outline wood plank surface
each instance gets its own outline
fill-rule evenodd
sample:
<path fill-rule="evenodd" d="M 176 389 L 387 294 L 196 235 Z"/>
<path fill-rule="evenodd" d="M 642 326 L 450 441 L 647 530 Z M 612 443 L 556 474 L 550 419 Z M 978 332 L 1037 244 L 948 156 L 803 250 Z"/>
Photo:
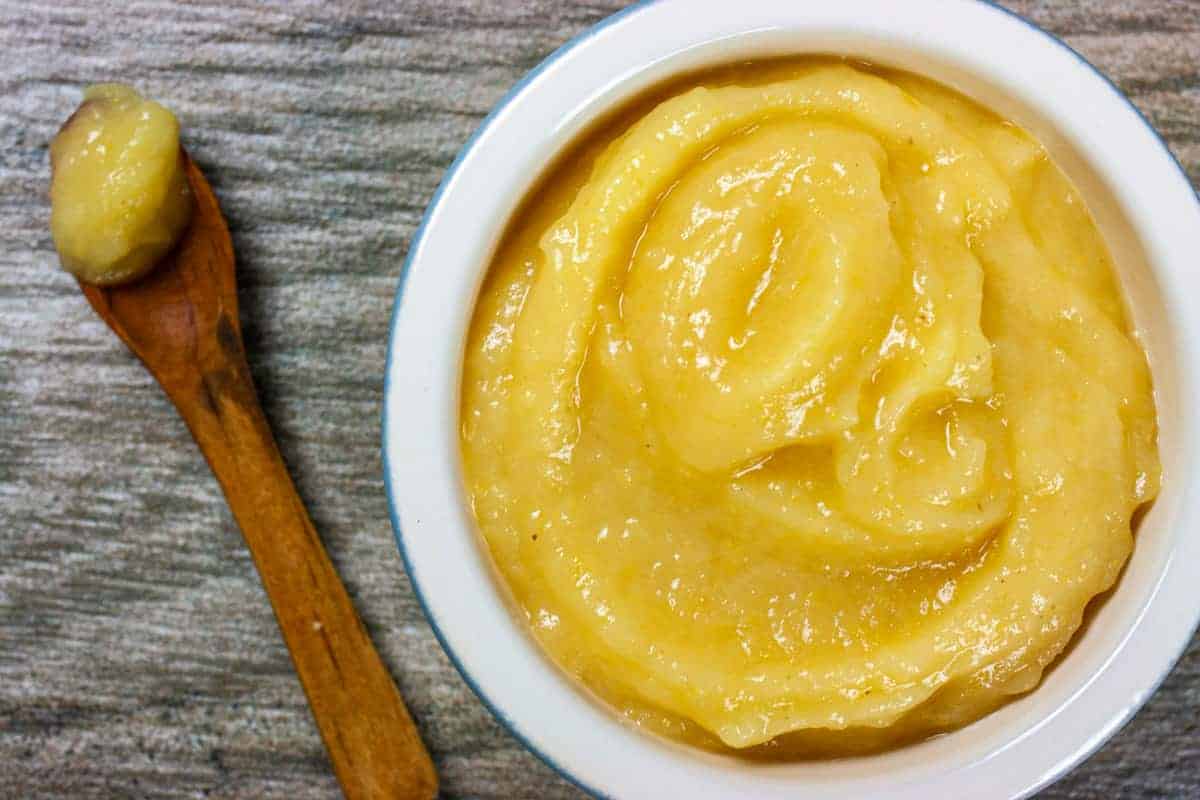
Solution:
<path fill-rule="evenodd" d="M 576 2 L 481 0 L 382 2 L 319 0 L 164 2 L 160 0 L 0 0 L 0 798 L 334 798 L 338 791 L 256 574 L 214 480 L 161 391 L 93 314 L 57 262 L 47 230 L 47 143 L 88 82 L 128 81 L 177 110 L 189 148 L 222 198 L 239 257 L 242 312 L 253 371 L 286 458 L 336 564 L 415 715 L 439 767 L 446 798 L 575 798 L 583 795 L 527 752 L 490 717 L 442 654 L 410 590 L 392 539 L 381 475 L 379 434 L 386 335 L 392 297 L 409 240 L 443 171 L 479 121 L 515 80 L 563 41 L 622 6 L 618 0 Z M 1069 41 L 1124 88 L 1166 138 L 1194 181 L 1200 184 L 1200 0 L 1017 0 L 1006 4 Z M 1139 716 L 1095 757 L 1041 796 L 1048 798 L 1200 798 L 1200 648 L 1196 643 Z"/>

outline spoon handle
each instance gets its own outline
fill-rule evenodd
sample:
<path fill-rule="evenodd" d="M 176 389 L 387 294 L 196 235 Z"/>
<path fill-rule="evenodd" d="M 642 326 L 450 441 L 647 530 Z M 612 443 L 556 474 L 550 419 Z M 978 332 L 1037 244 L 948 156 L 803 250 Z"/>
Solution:
<path fill-rule="evenodd" d="M 368 637 L 294 487 L 262 411 L 248 367 L 238 319 L 234 256 L 229 233 L 215 196 L 200 169 L 182 153 L 196 207 L 190 226 L 177 246 L 148 276 L 134 283 L 115 287 L 80 286 L 93 308 L 149 369 L 182 415 L 219 482 L 251 552 L 347 800 L 427 800 L 437 795 L 437 775 L 396 687 Z"/>
<path fill-rule="evenodd" d="M 298 495 L 263 414 L 249 371 L 239 334 L 218 328 L 218 346 L 223 358 L 213 360 L 191 380 L 165 386 L 220 483 L 254 559 L 346 799 L 426 800 L 438 794 L 435 769 L 400 695 L 362 625 Z"/>

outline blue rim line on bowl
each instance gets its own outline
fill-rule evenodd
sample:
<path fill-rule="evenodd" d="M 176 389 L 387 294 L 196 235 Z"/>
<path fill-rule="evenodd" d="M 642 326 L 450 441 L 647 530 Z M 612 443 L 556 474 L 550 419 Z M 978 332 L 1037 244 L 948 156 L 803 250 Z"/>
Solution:
<path fill-rule="evenodd" d="M 414 253 L 418 250 L 430 219 L 465 158 L 499 115 L 532 82 L 562 56 L 617 22 L 661 0 L 639 0 L 631 5 L 607 17 L 573 37 L 551 53 L 506 92 L 462 146 L 437 187 L 410 242 L 398 281 L 389 326 L 389 340 L 385 366 L 384 398 L 388 397 L 391 384 L 394 334 Z M 526 749 L 536 756 L 560 776 L 593 797 L 608 798 L 601 791 L 587 785 L 539 749 L 499 708 L 482 690 L 465 668 L 445 637 L 425 598 L 406 547 L 395 500 L 396 488 L 392 483 L 387 443 L 390 425 L 388 405 L 385 401 L 382 416 L 382 444 L 383 474 L 390 519 L 398 549 L 417 600 L 439 644 L 466 684 L 497 721 Z M 1104 81 L 1114 94 L 1130 108 L 1151 132 L 1190 186 L 1191 179 L 1162 136 L 1146 116 L 1108 76 L 1062 39 L 993 0 L 968 0 L 988 7 L 1018 21 L 1067 51 Z M 1131 720 L 1139 708 L 1132 708 L 1102 736 L 1097 737 L 1075 764 L 1080 764 L 1092 755 Z M 1048 776 L 1023 795 L 1028 797 L 1063 777 L 1069 769 Z M 1169 669 L 1157 681 L 1150 693 L 1156 692 L 1168 675 Z M 1187 642 L 1172 659 L 1172 664 L 1177 663 L 1187 646 Z M 1200 206 L 1200 194 L 1193 189 L 1193 195 Z"/>

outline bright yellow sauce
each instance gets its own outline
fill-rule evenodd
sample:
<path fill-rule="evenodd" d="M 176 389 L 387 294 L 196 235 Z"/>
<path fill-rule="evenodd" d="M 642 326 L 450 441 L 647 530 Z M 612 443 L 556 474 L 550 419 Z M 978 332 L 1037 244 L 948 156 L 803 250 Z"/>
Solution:
<path fill-rule="evenodd" d="M 1088 601 L 1111 586 L 1132 549 L 1131 516 L 1158 491 L 1156 420 L 1147 361 L 1130 331 L 1106 247 L 1078 193 L 1030 135 L 949 90 L 909 75 L 810 60 L 745 66 L 695 78 L 635 108 L 588 139 L 551 172 L 514 219 L 482 289 L 465 353 L 461 439 L 471 502 L 494 561 L 539 640 L 557 662 L 637 724 L 698 744 L 788 754 L 860 751 L 963 724 L 1033 686 L 1075 633 Z"/>

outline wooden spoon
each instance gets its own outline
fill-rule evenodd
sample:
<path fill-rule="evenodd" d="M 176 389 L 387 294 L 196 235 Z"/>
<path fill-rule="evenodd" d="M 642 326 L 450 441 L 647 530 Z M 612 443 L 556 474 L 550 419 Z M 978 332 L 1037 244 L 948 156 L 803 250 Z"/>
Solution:
<path fill-rule="evenodd" d="M 423 799 L 437 796 L 435 769 L 392 679 L 370 641 L 294 487 L 259 404 L 245 356 L 238 315 L 234 257 L 229 233 L 217 202 L 202 172 L 183 154 L 195 206 L 193 218 L 180 243 L 148 276 L 132 284 L 112 287 L 80 286 L 94 309 L 152 373 L 181 414 L 219 482 L 254 559 L 345 796 L 350 800 L 370 798 Z"/>

